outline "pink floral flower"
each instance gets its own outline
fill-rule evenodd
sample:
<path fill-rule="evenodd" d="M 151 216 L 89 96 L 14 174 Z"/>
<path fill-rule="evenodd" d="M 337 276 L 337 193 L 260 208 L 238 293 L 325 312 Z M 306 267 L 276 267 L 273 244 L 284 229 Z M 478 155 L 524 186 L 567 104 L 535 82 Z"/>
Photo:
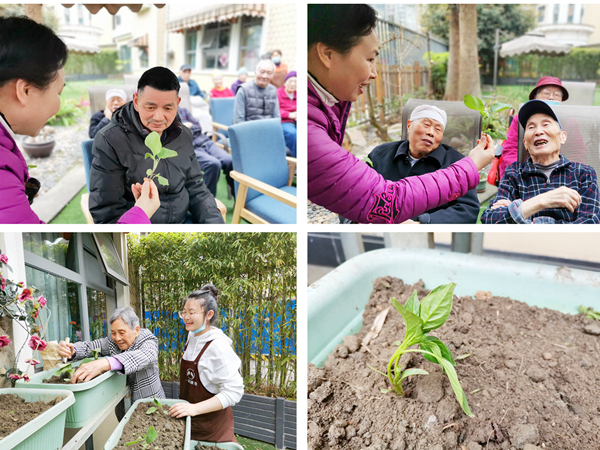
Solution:
<path fill-rule="evenodd" d="M 17 380 L 21 378 L 19 375 L 15 374 L 9 374 L 8 377 L 13 380 Z"/>
<path fill-rule="evenodd" d="M 6 288 L 6 281 L 0 274 L 0 288 L 1 290 L 5 290 Z"/>
<path fill-rule="evenodd" d="M 47 301 L 44 296 L 40 296 L 39 295 L 38 300 L 41 306 L 42 307 L 46 306 L 47 302 Z"/>
<path fill-rule="evenodd" d="M 26 374 L 24 374 L 20 377 L 27 382 L 31 381 L 30 380 L 30 379 L 29 375 L 25 373 Z"/>
<path fill-rule="evenodd" d="M 24 302 L 24 301 L 33 299 L 32 295 L 32 291 L 29 289 L 24 289 L 22 293 L 18 298 L 20 302 Z"/>
<path fill-rule="evenodd" d="M 25 287 L 24 286 L 24 282 L 20 282 L 16 284 L 18 285 L 17 286 L 21 288 Z"/>
<path fill-rule="evenodd" d="M 40 361 L 37 360 L 32 358 L 33 359 L 29 359 L 25 361 L 25 363 L 32 364 L 32 365 L 36 365 L 40 364 Z"/>
<path fill-rule="evenodd" d="M 8 262 L 8 259 L 6 255 L 4 254 L 0 254 L 0 261 L 5 264 L 9 263 Z"/>
<path fill-rule="evenodd" d="M 29 344 L 28 344 L 31 349 L 35 351 L 35 350 L 44 351 L 47 345 L 46 342 L 35 335 L 32 335 L 30 339 Z"/>
<path fill-rule="evenodd" d="M 0 336 L 0 348 L 7 346 L 11 343 L 11 340 L 10 340 L 8 335 L 4 335 Z"/>

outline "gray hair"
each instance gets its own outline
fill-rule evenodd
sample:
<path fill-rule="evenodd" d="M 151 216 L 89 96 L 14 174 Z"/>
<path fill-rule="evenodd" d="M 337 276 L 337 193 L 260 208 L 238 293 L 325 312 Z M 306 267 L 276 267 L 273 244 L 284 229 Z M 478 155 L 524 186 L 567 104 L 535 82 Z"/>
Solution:
<path fill-rule="evenodd" d="M 256 72 L 258 72 L 262 64 L 266 63 L 270 63 L 273 69 L 273 73 L 274 71 L 275 73 L 276 67 L 272 60 L 268 59 L 261 59 L 258 63 L 256 67 Z"/>
<path fill-rule="evenodd" d="M 128 306 L 129 307 L 124 307 L 115 309 L 111 316 L 109 320 L 110 324 L 111 324 L 118 319 L 122 320 L 129 326 L 131 330 L 133 330 L 140 325 L 139 319 L 132 308 Z"/>

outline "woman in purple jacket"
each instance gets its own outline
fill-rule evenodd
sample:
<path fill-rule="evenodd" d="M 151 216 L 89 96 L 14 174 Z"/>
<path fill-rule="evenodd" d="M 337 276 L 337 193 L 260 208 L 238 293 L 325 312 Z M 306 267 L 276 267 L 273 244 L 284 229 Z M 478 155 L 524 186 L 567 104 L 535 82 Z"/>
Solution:
<path fill-rule="evenodd" d="M 26 192 L 26 182 L 31 182 L 26 162 L 21 152 L 16 145 L 15 134 L 37 136 L 42 127 L 60 109 L 60 95 L 64 86 L 64 65 L 68 57 L 66 45 L 47 27 L 25 17 L 0 18 L 0 199 L 0 223 L 43 223 L 31 208 L 30 204 L 36 192 Z M 131 187 L 137 199 L 135 206 L 124 214 L 117 223 L 145 224 L 160 205 L 157 188 L 152 181 L 145 181 L 143 186 L 138 184 Z"/>
<path fill-rule="evenodd" d="M 426 211 L 461 197 L 479 183 L 479 170 L 492 162 L 494 149 L 492 139 L 485 134 L 468 156 L 445 169 L 421 176 L 404 179 L 397 182 L 386 181 L 382 176 L 341 147 L 351 102 L 356 101 L 370 82 L 377 77 L 374 60 L 378 54 L 379 42 L 375 33 L 376 13 L 369 5 L 308 4 L 308 125 L 308 196 L 310 200 L 353 221 L 361 223 L 401 223 Z"/>

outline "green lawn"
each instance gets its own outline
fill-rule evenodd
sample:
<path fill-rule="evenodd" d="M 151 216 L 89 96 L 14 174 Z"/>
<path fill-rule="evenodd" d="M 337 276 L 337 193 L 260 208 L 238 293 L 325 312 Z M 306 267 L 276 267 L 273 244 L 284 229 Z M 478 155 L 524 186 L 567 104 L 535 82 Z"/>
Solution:
<path fill-rule="evenodd" d="M 52 224 L 85 224 L 86 221 L 80 206 L 81 196 L 87 192 L 87 187 L 84 187 L 66 207 L 59 213 L 57 217 L 50 222 Z M 234 204 L 234 198 L 227 199 L 227 184 L 224 175 L 220 175 L 217 187 L 217 198 L 227 207 L 226 219 L 226 223 L 231 223 L 232 219 Z M 242 223 L 247 223 L 246 221 L 242 219 Z"/>
<path fill-rule="evenodd" d="M 489 205 L 490 200 L 487 200 L 487 201 L 480 205 L 480 211 L 477 220 L 476 224 L 480 224 L 482 223 L 480 219 L 482 214 Z"/>
<path fill-rule="evenodd" d="M 273 450 L 276 448 L 273 445 L 259 441 L 254 440 L 236 435 L 239 444 L 243 446 L 245 450 Z"/>
<path fill-rule="evenodd" d="M 123 85 L 123 79 L 109 79 L 104 79 L 85 81 L 67 81 L 61 95 L 61 101 L 73 100 L 78 104 L 83 97 L 85 100 L 89 100 L 88 91 L 88 87 L 98 85 Z"/>

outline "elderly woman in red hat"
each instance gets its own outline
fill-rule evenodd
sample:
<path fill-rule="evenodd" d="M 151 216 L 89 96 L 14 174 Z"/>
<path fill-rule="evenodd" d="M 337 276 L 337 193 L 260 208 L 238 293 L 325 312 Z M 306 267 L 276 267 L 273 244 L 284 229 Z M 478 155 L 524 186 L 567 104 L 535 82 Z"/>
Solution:
<path fill-rule="evenodd" d="M 561 80 L 555 77 L 545 76 L 538 81 L 536 86 L 531 92 L 529 96 L 529 100 L 537 99 L 542 100 L 551 105 L 560 103 L 567 100 L 569 96 L 568 91 L 562 85 Z M 515 115 L 509 127 L 506 140 L 503 144 L 502 159 L 499 168 L 499 172 L 500 180 L 503 176 L 508 165 L 518 160 L 518 141 L 519 125 L 518 115 Z"/>

